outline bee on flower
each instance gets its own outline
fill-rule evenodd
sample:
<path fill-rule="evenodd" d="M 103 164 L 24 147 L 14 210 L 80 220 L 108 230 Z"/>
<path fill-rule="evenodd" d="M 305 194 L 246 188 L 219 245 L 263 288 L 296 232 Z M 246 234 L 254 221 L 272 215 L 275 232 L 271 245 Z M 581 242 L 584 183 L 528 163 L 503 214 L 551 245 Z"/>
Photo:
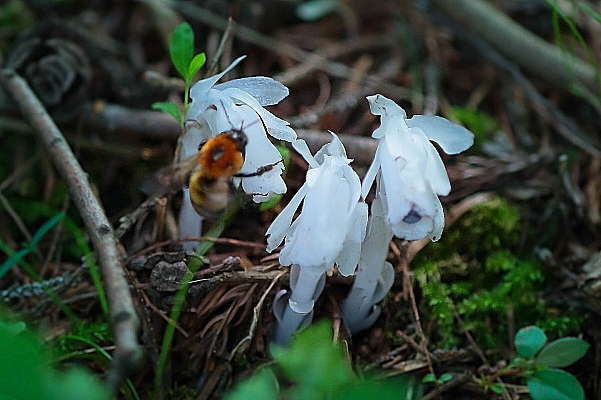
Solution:
<path fill-rule="evenodd" d="M 282 84 L 271 78 L 262 76 L 240 78 L 217 84 L 222 77 L 240 63 L 246 56 L 241 56 L 220 73 L 197 82 L 190 89 L 191 104 L 187 112 L 184 133 L 181 138 L 179 159 L 181 163 L 198 153 L 199 143 L 211 143 L 211 139 L 229 132 L 237 131 L 245 137 L 242 151 L 243 163 L 234 172 L 229 174 L 235 187 L 241 186 L 244 192 L 252 196 L 255 202 L 263 202 L 268 200 L 275 194 L 285 193 L 286 186 L 281 176 L 284 166 L 281 154 L 269 139 L 268 135 L 275 139 L 290 142 L 296 150 L 302 154 L 310 154 L 305 142 L 297 138 L 295 131 L 290 127 L 288 123 L 265 110 L 264 106 L 276 104 L 288 95 L 288 89 Z M 185 193 L 183 205 L 180 214 L 180 237 L 194 237 L 200 234 L 202 220 L 195 210 L 195 204 L 190 199 L 188 189 L 184 189 Z"/>

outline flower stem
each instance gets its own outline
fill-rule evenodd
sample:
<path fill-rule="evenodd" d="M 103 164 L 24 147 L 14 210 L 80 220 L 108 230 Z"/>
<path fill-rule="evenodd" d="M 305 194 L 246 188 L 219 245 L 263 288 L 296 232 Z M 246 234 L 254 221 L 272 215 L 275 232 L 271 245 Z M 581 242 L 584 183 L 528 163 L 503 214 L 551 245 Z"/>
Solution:
<path fill-rule="evenodd" d="M 386 259 L 388 252 L 388 247 L 393 235 L 384 218 L 378 215 L 372 215 L 368 228 L 368 233 L 362 245 L 362 252 L 353 285 L 347 297 L 343 302 L 341 306 L 343 317 L 351 332 L 355 333 L 371 326 L 379 314 L 379 309 L 375 308 L 375 304 L 380 301 L 383 296 L 389 289 L 391 284 L 389 271 L 386 270 L 387 266 Z"/>
<path fill-rule="evenodd" d="M 285 297 L 280 298 L 279 301 L 286 301 L 286 304 L 277 320 L 274 335 L 274 343 L 284 346 L 288 344 L 293 334 L 301 328 L 311 322 L 313 313 L 313 305 L 323 289 L 325 281 L 325 272 L 318 273 L 315 269 L 301 267 L 294 264 L 291 268 L 290 279 L 291 293 L 287 302 Z M 325 269 L 321 268 L 318 270 L 322 271 Z"/>

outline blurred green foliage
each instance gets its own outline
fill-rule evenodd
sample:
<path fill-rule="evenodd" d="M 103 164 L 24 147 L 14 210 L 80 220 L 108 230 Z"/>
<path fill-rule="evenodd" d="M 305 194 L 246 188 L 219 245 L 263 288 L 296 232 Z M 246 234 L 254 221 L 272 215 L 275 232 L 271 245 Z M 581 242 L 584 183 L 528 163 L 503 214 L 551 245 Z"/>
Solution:
<path fill-rule="evenodd" d="M 389 399 L 408 400 L 421 398 L 420 386 L 412 379 L 405 376 L 386 380 L 358 378 L 352 370 L 349 362 L 345 359 L 343 345 L 339 342 L 334 342 L 331 323 L 323 321 L 309 327 L 295 336 L 289 348 L 275 347 L 271 349 L 275 366 L 262 368 L 247 380 L 240 383 L 226 396 L 226 400 L 258 399 L 271 400 L 281 399 L 298 400 L 320 400 Z"/>
<path fill-rule="evenodd" d="M 49 364 L 50 358 L 48 351 L 35 335 L 24 329 L 21 321 L 10 323 L 3 321 L 0 325 L 0 370 L 0 398 L 15 400 L 67 400 L 71 399 L 106 400 L 110 398 L 108 390 L 90 373 L 80 368 L 71 368 L 59 371 Z"/>

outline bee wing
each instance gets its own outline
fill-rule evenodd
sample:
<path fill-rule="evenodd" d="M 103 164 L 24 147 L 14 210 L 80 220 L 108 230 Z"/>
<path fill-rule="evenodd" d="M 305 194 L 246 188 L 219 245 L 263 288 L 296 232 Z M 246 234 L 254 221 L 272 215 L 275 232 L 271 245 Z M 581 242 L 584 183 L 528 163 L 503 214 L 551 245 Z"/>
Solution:
<path fill-rule="evenodd" d="M 150 182 L 146 184 L 145 192 L 154 197 L 161 197 L 167 195 L 168 193 L 177 191 L 184 187 L 187 187 L 191 175 L 196 169 L 200 168 L 196 154 L 175 165 L 165 167 L 156 172 Z"/>

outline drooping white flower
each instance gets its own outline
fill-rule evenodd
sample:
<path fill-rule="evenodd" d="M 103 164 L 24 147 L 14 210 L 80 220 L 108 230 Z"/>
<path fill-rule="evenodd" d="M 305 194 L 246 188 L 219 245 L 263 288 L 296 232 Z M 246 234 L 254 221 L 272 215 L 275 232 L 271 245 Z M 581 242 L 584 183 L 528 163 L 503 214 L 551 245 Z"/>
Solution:
<path fill-rule="evenodd" d="M 351 160 L 347 158 L 344 148 L 336 135 L 332 133 L 333 141 L 326 145 L 316 154 L 315 159 L 319 166 L 308 170 L 305 183 L 273 222 L 267 232 L 267 250 L 272 251 L 285 239 L 285 243 L 280 255 L 280 264 L 285 265 L 297 264 L 304 268 L 314 268 L 327 271 L 336 263 L 342 275 L 349 275 L 353 273 L 358 261 L 360 250 L 360 244 L 364 237 L 367 218 L 367 207 L 361 197 L 361 183 L 356 173 L 349 165 Z M 301 214 L 292 222 L 293 217 L 301 202 L 303 203 Z"/>
<path fill-rule="evenodd" d="M 323 289 L 325 274 L 337 263 L 340 273 L 347 276 L 354 272 L 359 260 L 361 243 L 364 238 L 367 220 L 367 205 L 362 201 L 360 181 L 355 171 L 351 168 L 343 146 L 337 136 L 332 133 L 333 139 L 318 152 L 311 164 L 316 166 L 308 170 L 305 183 L 273 222 L 267 232 L 267 249 L 270 253 L 285 239 L 284 247 L 280 253 L 280 263 L 284 265 L 292 265 L 290 282 L 291 292 L 281 291 L 274 300 L 274 311 L 276 322 L 273 341 L 281 345 L 286 345 L 293 333 L 311 321 L 314 303 Z M 294 213 L 303 203 L 300 215 L 293 221 Z"/>
<path fill-rule="evenodd" d="M 242 129 L 249 139 L 246 147 L 245 162 L 239 173 L 252 173 L 262 166 L 275 165 L 272 169 L 260 175 L 242 179 L 242 187 L 245 192 L 253 195 L 253 200 L 257 202 L 267 201 L 274 193 L 280 194 L 286 192 L 286 186 L 281 176 L 283 167 L 281 154 L 267 137 L 267 133 L 275 139 L 291 142 L 304 155 L 309 154 L 303 141 L 298 140 L 296 134 L 287 122 L 273 115 L 262 107 L 276 104 L 288 95 L 288 89 L 282 84 L 269 77 L 259 76 L 236 79 L 219 84 L 215 83 L 246 57 L 242 56 L 233 61 L 230 66 L 220 73 L 197 82 L 190 89 L 191 104 L 186 115 L 186 128 L 182 140 L 181 159 L 185 159 L 196 152 L 200 143 L 209 138 L 233 129 Z"/>
<path fill-rule="evenodd" d="M 433 242 L 440 238 L 444 224 L 444 218 L 442 206 L 438 196 L 449 194 L 451 187 L 445 167 L 431 140 L 437 143 L 448 154 L 455 154 L 465 150 L 473 144 L 473 134 L 466 129 L 438 116 L 417 115 L 407 120 L 405 111 L 393 101 L 381 95 L 367 97 L 372 114 L 381 116 L 381 126 L 373 132 L 373 137 L 380 140 L 374 160 L 365 177 L 362 188 L 362 196 L 366 196 L 370 189 L 376 176 L 381 175 L 377 191 L 383 200 L 387 222 L 395 236 L 409 240 L 418 240 L 428 235 Z"/>
<path fill-rule="evenodd" d="M 280 153 L 268 138 L 268 134 L 275 139 L 291 142 L 293 147 L 306 158 L 312 158 L 305 141 L 297 138 L 296 134 L 287 122 L 275 116 L 262 107 L 276 104 L 288 95 L 288 89 L 282 84 L 269 77 L 259 76 L 236 79 L 219 84 L 216 83 L 246 57 L 242 56 L 235 60 L 222 72 L 197 82 L 190 89 L 191 104 L 187 112 L 184 133 L 181 138 L 179 160 L 183 160 L 195 154 L 200 143 L 225 131 L 236 129 L 243 130 L 248 139 L 245 154 L 245 162 L 239 173 L 244 174 L 255 172 L 261 167 L 270 165 L 274 167 L 256 177 L 234 178 L 234 185 L 241 185 L 245 192 L 252 195 L 255 202 L 267 201 L 273 194 L 280 194 L 286 192 L 286 186 L 281 176 L 284 167 Z M 184 195 L 180 218 L 180 237 L 199 237 L 202 220 L 194 211 L 186 189 Z M 195 243 L 186 243 L 185 248 L 194 249 Z"/>

